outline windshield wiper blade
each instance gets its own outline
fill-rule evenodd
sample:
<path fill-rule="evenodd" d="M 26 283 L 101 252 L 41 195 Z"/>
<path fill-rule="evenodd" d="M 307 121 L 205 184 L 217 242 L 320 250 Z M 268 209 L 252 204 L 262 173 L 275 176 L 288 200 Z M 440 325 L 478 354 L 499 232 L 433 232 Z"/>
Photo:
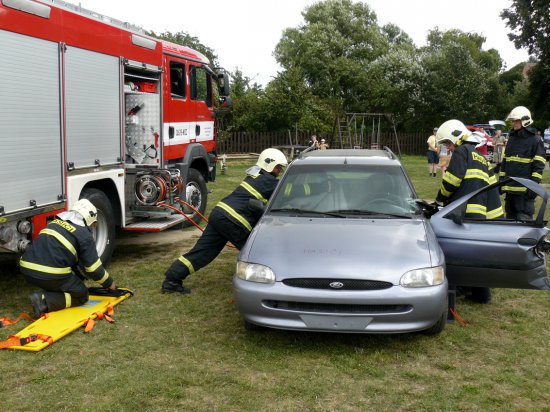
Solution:
<path fill-rule="evenodd" d="M 330 213 L 334 213 L 354 215 L 371 216 L 382 216 L 386 217 L 403 218 L 409 219 L 413 218 L 409 215 L 397 214 L 381 212 L 367 210 L 357 209 L 342 209 L 338 210 L 328 212 Z"/>
<path fill-rule="evenodd" d="M 282 212 L 295 213 L 301 215 L 312 214 L 316 215 L 336 217 L 341 218 L 345 218 L 346 216 L 341 213 L 335 212 L 337 211 L 324 212 L 312 210 L 307 210 L 296 208 L 278 208 L 276 209 L 271 209 L 270 212 Z"/>

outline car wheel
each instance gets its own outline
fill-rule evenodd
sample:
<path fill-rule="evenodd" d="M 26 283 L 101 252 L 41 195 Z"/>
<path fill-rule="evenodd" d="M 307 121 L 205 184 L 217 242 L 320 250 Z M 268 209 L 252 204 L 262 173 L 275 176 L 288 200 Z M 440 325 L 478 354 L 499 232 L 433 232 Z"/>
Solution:
<path fill-rule="evenodd" d="M 245 330 L 250 331 L 260 331 L 265 330 L 265 328 L 259 325 L 244 320 L 244 322 L 243 322 Z"/>
<path fill-rule="evenodd" d="M 441 314 L 441 315 L 437 322 L 432 326 L 426 330 L 422 331 L 423 334 L 431 336 L 437 335 L 441 333 L 444 329 L 447 322 L 447 313 L 446 311 Z"/>
<path fill-rule="evenodd" d="M 104 265 L 108 264 L 114 251 L 115 241 L 115 224 L 114 213 L 110 202 L 106 196 L 102 191 L 95 189 L 84 189 L 81 194 L 81 198 L 87 198 L 96 208 L 98 213 L 97 218 L 97 225 L 91 229 L 96 245 L 98 255 Z"/>

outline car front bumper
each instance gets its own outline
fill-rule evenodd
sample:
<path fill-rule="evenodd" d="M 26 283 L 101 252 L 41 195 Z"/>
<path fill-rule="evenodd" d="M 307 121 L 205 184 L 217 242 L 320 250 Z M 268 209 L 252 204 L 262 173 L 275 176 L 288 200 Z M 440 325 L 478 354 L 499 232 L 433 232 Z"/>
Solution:
<path fill-rule="evenodd" d="M 239 311 L 246 321 L 257 325 L 280 329 L 331 332 L 372 333 L 402 333 L 426 330 L 436 323 L 447 310 L 447 282 L 437 286 L 421 288 L 407 288 L 396 286 L 382 290 L 351 291 L 297 288 L 284 285 L 281 281 L 270 284 L 263 284 L 247 281 L 234 277 L 233 281 L 235 302 Z"/>

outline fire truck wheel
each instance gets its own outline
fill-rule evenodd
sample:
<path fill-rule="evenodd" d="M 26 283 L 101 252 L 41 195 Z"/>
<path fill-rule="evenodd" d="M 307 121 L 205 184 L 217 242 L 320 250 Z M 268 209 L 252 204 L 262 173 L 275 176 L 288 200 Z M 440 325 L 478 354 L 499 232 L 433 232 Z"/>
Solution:
<path fill-rule="evenodd" d="M 86 198 L 96 207 L 98 212 L 97 221 L 97 225 L 92 231 L 96 244 L 98 254 L 103 264 L 107 265 L 109 262 L 113 253 L 115 244 L 115 223 L 113 209 L 107 197 L 102 191 L 95 189 L 84 189 L 81 194 L 81 198 Z"/>
<path fill-rule="evenodd" d="M 189 169 L 188 178 L 185 187 L 185 200 L 189 203 L 203 215 L 206 209 L 207 203 L 207 188 L 205 180 L 201 173 L 195 169 Z M 201 218 L 196 212 L 187 207 L 184 207 L 183 211 L 191 217 L 194 222 L 200 222 Z M 182 225 L 182 227 L 192 226 L 190 222 L 186 220 Z"/>

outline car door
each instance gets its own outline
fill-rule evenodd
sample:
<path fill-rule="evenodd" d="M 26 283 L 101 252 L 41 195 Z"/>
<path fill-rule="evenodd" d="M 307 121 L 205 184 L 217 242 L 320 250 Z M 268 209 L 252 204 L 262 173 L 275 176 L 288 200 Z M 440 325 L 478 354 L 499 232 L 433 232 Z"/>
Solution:
<path fill-rule="evenodd" d="M 506 183 L 504 181 L 466 195 L 445 207 L 431 217 L 431 224 L 445 255 L 447 279 L 451 285 L 505 288 L 540 289 L 549 290 L 550 286 L 547 274 L 545 253 L 549 251 L 547 237 L 549 229 L 545 227 L 544 214 L 550 192 L 539 185 L 527 179 L 511 178 L 533 191 L 542 198 L 541 206 L 533 221 L 520 222 L 502 219 L 496 220 L 476 220 L 464 218 L 467 201 L 481 191 L 493 189 Z"/>

